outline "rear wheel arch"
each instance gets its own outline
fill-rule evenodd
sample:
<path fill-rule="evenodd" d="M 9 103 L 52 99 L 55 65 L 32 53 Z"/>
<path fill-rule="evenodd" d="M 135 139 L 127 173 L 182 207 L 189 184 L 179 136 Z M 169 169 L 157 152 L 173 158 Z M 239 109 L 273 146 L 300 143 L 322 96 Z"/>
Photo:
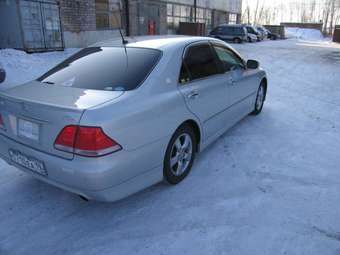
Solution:
<path fill-rule="evenodd" d="M 234 37 L 233 40 L 233 42 L 238 43 L 242 43 L 242 39 L 238 37 Z"/>
<path fill-rule="evenodd" d="M 265 100 L 266 98 L 267 93 L 268 81 L 266 77 L 265 76 L 261 81 L 260 85 L 261 84 L 264 84 L 265 92 Z"/>
<path fill-rule="evenodd" d="M 195 134 L 196 142 L 197 146 L 196 151 L 198 152 L 200 150 L 201 136 L 201 132 L 200 128 L 198 124 L 195 120 L 190 119 L 185 121 L 176 129 L 178 129 L 183 126 L 190 126 L 193 130 Z"/>

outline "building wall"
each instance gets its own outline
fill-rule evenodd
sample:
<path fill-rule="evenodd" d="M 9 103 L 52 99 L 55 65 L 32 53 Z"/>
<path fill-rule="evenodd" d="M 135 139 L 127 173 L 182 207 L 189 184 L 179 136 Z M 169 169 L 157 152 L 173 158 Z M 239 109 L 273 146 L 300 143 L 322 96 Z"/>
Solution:
<path fill-rule="evenodd" d="M 63 48 L 61 37 L 58 6 L 56 0 L 39 0 L 41 1 L 29 0 L 25 1 L 21 0 L 0 0 L 0 22 L 1 26 L 0 31 L 0 48 L 13 48 L 22 49 L 28 51 L 41 51 L 61 49 Z"/>
<path fill-rule="evenodd" d="M 322 32 L 323 24 L 324 23 L 297 23 L 289 22 L 288 22 L 281 23 L 281 26 L 290 27 L 307 28 L 312 29 L 316 29 L 320 31 L 321 32 Z"/>
<path fill-rule="evenodd" d="M 65 47 L 84 47 L 95 43 L 99 41 L 107 40 L 119 36 L 119 32 L 117 27 L 110 27 L 106 29 L 98 29 L 96 22 L 96 9 L 95 0 L 59 0 L 61 20 L 62 24 Z M 118 8 L 119 0 L 109 0 L 109 17 L 110 23 L 117 18 L 119 22 L 120 16 L 116 17 L 116 12 L 110 10 L 119 10 Z"/>
<path fill-rule="evenodd" d="M 23 43 L 21 31 L 19 15 L 17 5 L 14 1 L 0 1 L 0 22 L 1 26 L 0 31 L 0 48 L 23 48 Z"/>
<path fill-rule="evenodd" d="M 130 20 L 130 35 L 146 35 L 151 32 L 149 27 L 151 22 L 155 22 L 156 24 L 155 30 L 156 34 L 167 34 L 167 18 L 166 20 L 167 7 L 165 2 L 152 0 L 130 0 L 129 8 L 130 16 L 129 14 Z"/>
<path fill-rule="evenodd" d="M 61 21 L 63 26 L 63 30 L 69 32 L 74 32 L 76 33 L 82 31 L 91 31 L 96 30 L 95 4 L 95 0 L 84 0 L 80 1 L 74 0 L 60 0 L 59 3 L 60 7 L 60 11 Z"/>
<path fill-rule="evenodd" d="M 216 9 L 216 10 L 240 14 L 242 11 L 242 0 L 197 0 L 197 6 L 199 7 L 203 7 L 212 9 Z M 193 5 L 194 1 L 195 0 L 161 0 L 165 2 L 170 2 L 182 4 Z"/>
<path fill-rule="evenodd" d="M 335 27 L 333 35 L 333 42 L 335 42 L 340 43 L 340 25 L 339 25 L 335 26 Z"/>
<path fill-rule="evenodd" d="M 170 4 L 184 6 L 194 6 L 194 0 L 129 0 L 130 23 L 129 29 L 131 35 L 144 35 L 148 33 L 149 20 L 153 19 L 149 17 L 152 4 L 153 5 L 158 5 L 160 18 L 157 22 L 157 34 L 177 33 L 178 24 L 172 26 L 168 24 L 167 4 Z M 210 1 L 204 0 L 197 0 L 197 7 L 206 9 L 211 12 L 211 23 L 208 27 L 208 29 L 222 23 L 229 23 L 229 14 L 235 14 L 236 16 L 235 23 L 241 23 L 242 0 L 214 0 Z M 181 21 L 189 21 L 187 18 L 186 20 L 181 17 Z"/>
<path fill-rule="evenodd" d="M 65 47 L 84 47 L 100 41 L 105 40 L 119 36 L 119 32 L 118 27 L 125 27 L 126 22 L 124 0 L 109 0 L 109 14 L 110 26 L 106 28 L 102 29 L 98 26 L 97 18 L 96 1 L 92 0 L 37 0 L 37 2 L 44 3 L 44 2 L 55 3 L 59 4 L 60 14 L 60 20 L 62 31 L 62 35 Z M 129 27 L 130 35 L 145 35 L 150 33 L 150 23 L 156 22 L 155 34 L 159 34 L 176 33 L 176 29 L 169 29 L 169 23 L 168 6 L 172 4 L 186 6 L 192 9 L 194 0 L 129 0 Z M 20 13 L 17 12 L 17 7 L 21 0 L 0 0 L 1 8 L 0 18 L 1 24 L 6 24 L 0 31 L 0 47 L 10 47 L 21 48 L 23 31 L 20 21 Z M 236 14 L 240 17 L 242 0 L 197 0 L 197 7 L 209 14 L 205 17 L 198 20 L 198 22 L 209 22 L 208 28 L 210 28 L 221 23 L 225 23 L 229 21 L 230 14 Z M 176 17 L 177 22 L 183 21 Z M 119 10 L 121 10 L 122 16 L 120 14 Z"/>

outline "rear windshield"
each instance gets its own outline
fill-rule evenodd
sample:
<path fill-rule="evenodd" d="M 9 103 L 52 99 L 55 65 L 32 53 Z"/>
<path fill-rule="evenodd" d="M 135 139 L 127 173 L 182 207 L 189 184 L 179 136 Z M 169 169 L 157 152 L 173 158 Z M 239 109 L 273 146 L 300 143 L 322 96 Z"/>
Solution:
<path fill-rule="evenodd" d="M 132 90 L 138 87 L 147 77 L 159 60 L 162 51 L 152 49 L 125 47 L 90 47 L 80 51 L 52 69 L 37 80 L 49 84 L 54 84 L 60 86 L 65 86 L 88 89 L 114 91 L 123 91 Z"/>

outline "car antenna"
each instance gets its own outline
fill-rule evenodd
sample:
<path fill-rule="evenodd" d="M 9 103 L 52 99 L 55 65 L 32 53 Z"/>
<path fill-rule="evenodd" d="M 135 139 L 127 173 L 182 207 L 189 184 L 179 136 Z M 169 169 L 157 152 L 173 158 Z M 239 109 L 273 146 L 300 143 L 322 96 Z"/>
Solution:
<path fill-rule="evenodd" d="M 121 26 L 121 22 L 119 22 L 120 24 L 119 29 L 118 27 L 119 31 L 122 41 L 122 43 L 124 46 L 124 48 L 127 43 L 128 45 L 128 41 L 124 38 L 124 36 L 122 32 Z M 120 17 L 122 16 L 122 12 L 121 7 L 119 2 L 118 5 Z M 118 21 L 116 14 L 115 16 L 116 21 L 118 24 L 117 20 Z"/>
<path fill-rule="evenodd" d="M 126 44 L 128 44 L 128 42 L 124 37 L 120 27 L 119 28 L 119 32 L 122 39 L 122 43 L 125 47 Z"/>
<path fill-rule="evenodd" d="M 121 22 L 117 22 L 119 21 L 116 14 L 114 16 L 116 20 L 117 23 L 120 23 L 119 30 L 120 35 L 122 40 L 122 44 L 124 48 L 126 59 L 126 67 L 127 69 L 129 64 L 128 60 L 128 56 L 127 51 L 126 44 L 128 44 L 128 41 L 124 38 L 121 27 Z M 121 17 L 122 17 L 122 13 L 120 3 L 118 3 L 118 8 L 120 16 Z"/>

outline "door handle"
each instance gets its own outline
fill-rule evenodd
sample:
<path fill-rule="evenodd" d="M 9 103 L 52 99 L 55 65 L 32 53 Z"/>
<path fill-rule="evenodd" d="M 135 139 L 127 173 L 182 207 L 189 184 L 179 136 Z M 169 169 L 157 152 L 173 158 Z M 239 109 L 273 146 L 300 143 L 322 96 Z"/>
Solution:
<path fill-rule="evenodd" d="M 187 97 L 190 99 L 194 99 L 198 97 L 199 95 L 200 94 L 196 91 L 193 91 L 189 93 Z"/>

